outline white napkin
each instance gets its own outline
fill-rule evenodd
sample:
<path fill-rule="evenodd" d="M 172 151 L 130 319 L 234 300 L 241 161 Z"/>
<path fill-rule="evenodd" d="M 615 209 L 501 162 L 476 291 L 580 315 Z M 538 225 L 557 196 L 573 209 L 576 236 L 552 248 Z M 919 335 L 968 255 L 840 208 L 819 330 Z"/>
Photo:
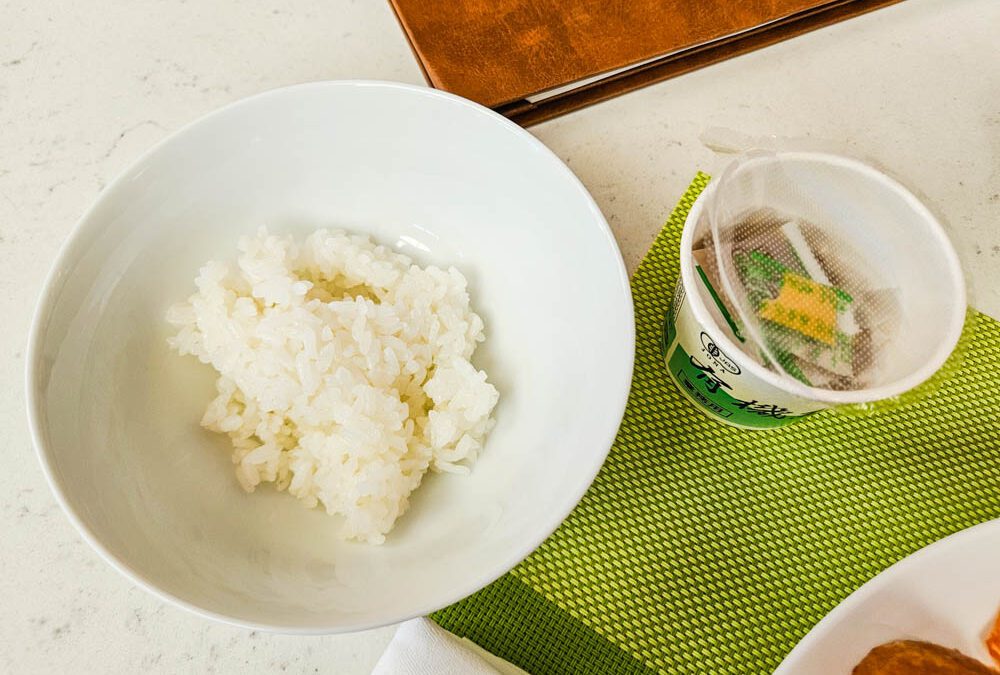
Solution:
<path fill-rule="evenodd" d="M 425 618 L 417 618 L 401 624 L 386 650 L 374 668 L 372 675 L 527 675 L 524 671 L 486 651 L 471 641 L 457 637 Z"/>

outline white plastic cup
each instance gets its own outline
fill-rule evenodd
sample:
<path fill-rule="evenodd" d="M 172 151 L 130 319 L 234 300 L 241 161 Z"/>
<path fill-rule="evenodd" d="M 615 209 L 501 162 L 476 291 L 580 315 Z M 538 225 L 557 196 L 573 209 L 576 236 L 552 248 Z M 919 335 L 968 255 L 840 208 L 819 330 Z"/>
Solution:
<path fill-rule="evenodd" d="M 704 412 L 732 425 L 753 428 L 772 428 L 789 424 L 817 411 L 840 405 L 873 402 L 898 396 L 925 381 L 942 366 L 955 347 L 962 332 L 966 311 L 966 291 L 959 259 L 938 220 L 914 195 L 893 179 L 862 162 L 828 154 L 792 152 L 741 157 L 723 176 L 726 182 L 712 181 L 691 207 L 681 236 L 680 277 L 664 328 L 662 346 L 668 372 L 682 393 Z M 840 237 L 871 257 L 898 287 L 901 321 L 880 368 L 876 386 L 855 390 L 830 390 L 811 387 L 791 377 L 771 371 L 743 352 L 714 318 L 707 305 L 714 302 L 696 272 L 691 247 L 705 230 L 706 206 L 718 191 L 749 177 L 744 172 L 760 172 L 759 179 L 775 172 L 803 187 L 782 197 L 783 203 L 765 204 L 786 215 L 810 221 L 822 210 L 825 225 L 836 228 Z"/>

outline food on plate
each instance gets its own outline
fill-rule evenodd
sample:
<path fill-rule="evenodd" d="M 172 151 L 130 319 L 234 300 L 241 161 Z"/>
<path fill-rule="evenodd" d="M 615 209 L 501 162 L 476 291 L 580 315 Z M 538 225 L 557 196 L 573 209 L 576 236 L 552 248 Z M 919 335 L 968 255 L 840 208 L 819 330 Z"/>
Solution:
<path fill-rule="evenodd" d="M 194 355 L 217 370 L 216 393 L 200 422 L 204 428 L 230 436 L 238 483 L 249 493 L 263 482 L 289 492 L 311 508 L 321 503 L 329 514 L 343 516 L 342 537 L 381 544 L 428 470 L 467 473 L 494 422 L 491 416 L 499 393 L 470 362 L 478 343 L 484 341 L 484 321 L 471 309 L 466 278 L 454 268 L 423 267 L 366 237 L 335 230 L 318 230 L 301 242 L 262 231 L 239 240 L 237 265 L 209 261 L 196 278 L 197 293 L 168 311 L 167 319 L 178 331 L 168 342 L 178 353 Z"/>
<path fill-rule="evenodd" d="M 959 651 L 928 642 L 908 640 L 901 640 L 884 644 L 874 648 L 868 654 L 853 670 L 853 675 L 999 675 L 997 671 L 963 654 Z"/>
<path fill-rule="evenodd" d="M 998 614 L 993 624 L 992 628 L 985 641 L 985 645 L 991 657 L 998 666 L 1000 666 L 1000 614 Z"/>

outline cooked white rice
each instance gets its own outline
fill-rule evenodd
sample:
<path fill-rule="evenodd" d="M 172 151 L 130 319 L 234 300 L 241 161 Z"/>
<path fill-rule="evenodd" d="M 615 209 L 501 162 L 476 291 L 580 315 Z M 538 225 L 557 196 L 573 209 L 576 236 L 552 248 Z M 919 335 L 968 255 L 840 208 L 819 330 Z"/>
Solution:
<path fill-rule="evenodd" d="M 218 370 L 217 397 L 210 402 L 201 423 L 205 428 L 230 435 L 238 482 L 247 492 L 268 481 L 313 507 L 321 502 L 328 513 L 343 516 L 342 536 L 379 544 L 408 506 L 408 497 L 429 469 L 460 473 L 468 471 L 493 423 L 490 416 L 499 393 L 469 361 L 484 336 L 482 319 L 471 310 L 465 277 L 454 268 L 418 267 L 407 257 L 373 243 L 368 237 L 327 230 L 314 232 L 301 244 L 263 231 L 240 240 L 237 268 L 218 262 L 207 262 L 196 279 L 197 293 L 168 311 L 167 319 L 180 330 L 168 343 L 181 354 L 191 354 Z"/>

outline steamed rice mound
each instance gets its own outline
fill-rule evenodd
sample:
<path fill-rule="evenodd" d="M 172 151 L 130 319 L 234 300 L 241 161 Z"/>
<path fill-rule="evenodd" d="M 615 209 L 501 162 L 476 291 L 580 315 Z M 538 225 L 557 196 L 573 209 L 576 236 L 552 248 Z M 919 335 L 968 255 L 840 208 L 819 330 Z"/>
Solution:
<path fill-rule="evenodd" d="M 205 428 L 230 436 L 237 479 L 251 493 L 260 483 L 271 483 L 313 507 L 321 503 L 328 513 L 343 516 L 342 536 L 379 544 L 408 506 L 408 498 L 428 470 L 467 473 L 493 423 L 490 415 L 499 398 L 496 390 L 469 361 L 484 336 L 482 319 L 471 310 L 466 278 L 454 268 L 422 267 L 366 237 L 319 229 L 299 245 L 293 238 L 275 236 L 263 231 L 240 240 L 237 267 L 218 262 L 207 262 L 196 279 L 197 293 L 168 311 L 167 320 L 179 329 L 169 343 L 178 353 L 194 355 L 217 370 L 216 393 L 200 422 Z"/>

